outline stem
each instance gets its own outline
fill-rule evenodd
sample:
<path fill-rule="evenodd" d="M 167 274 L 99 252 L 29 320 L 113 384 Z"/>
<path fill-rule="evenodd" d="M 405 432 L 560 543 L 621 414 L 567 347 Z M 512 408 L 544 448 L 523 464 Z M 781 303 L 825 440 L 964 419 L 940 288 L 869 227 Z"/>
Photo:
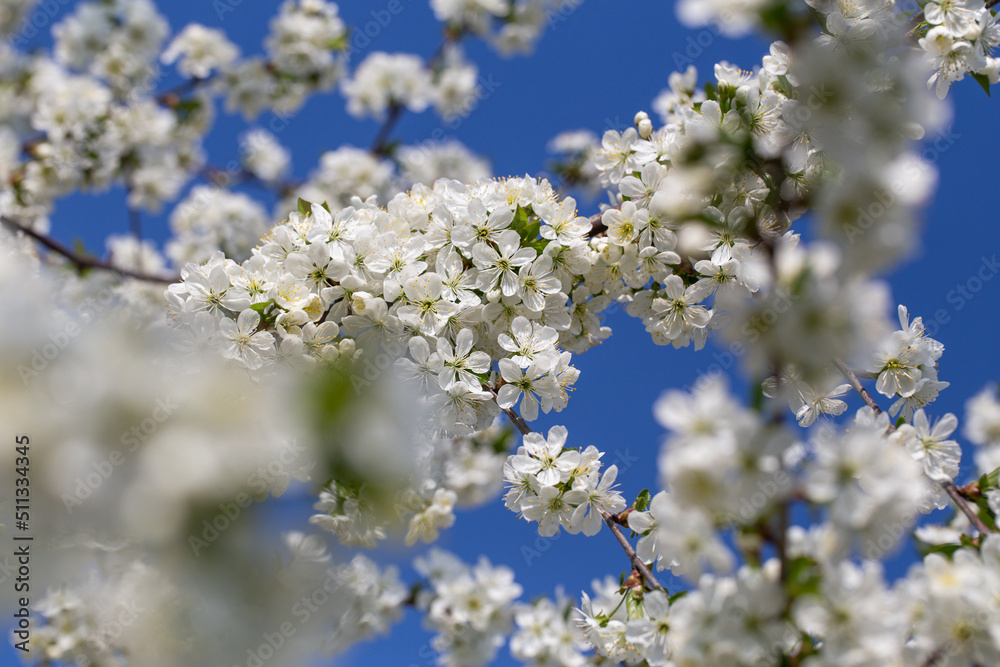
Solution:
<path fill-rule="evenodd" d="M 121 276 L 143 281 L 157 283 L 174 283 L 180 280 L 179 276 L 162 276 L 147 274 L 117 267 L 107 262 L 80 255 L 71 250 L 60 243 L 6 216 L 0 216 L 0 222 L 16 232 L 20 232 L 34 240 L 38 244 L 63 257 L 76 267 L 79 272 L 93 269 L 114 272 Z"/>
<path fill-rule="evenodd" d="M 522 435 L 526 435 L 532 433 L 533 431 L 519 414 L 508 408 L 501 409 Z"/>
<path fill-rule="evenodd" d="M 180 96 L 196 90 L 204 84 L 213 81 L 218 74 L 214 73 L 204 78 L 193 78 L 185 81 L 156 95 L 156 101 L 160 104 L 168 106 L 173 106 L 177 104 Z"/>
<path fill-rule="evenodd" d="M 142 241 L 142 224 L 140 211 L 130 206 L 128 208 L 128 212 L 130 231 L 137 241 Z"/>
<path fill-rule="evenodd" d="M 958 508 L 966 515 L 972 525 L 978 530 L 980 534 L 985 535 L 992 532 L 972 509 L 961 495 L 953 482 L 949 481 L 941 482 L 940 485 Z"/>
<path fill-rule="evenodd" d="M 952 481 L 948 480 L 939 484 L 956 506 L 969 520 L 972 525 L 983 535 L 992 533 L 970 506 Z M 878 414 L 883 412 L 875 401 L 859 382 L 854 372 L 840 360 L 836 359 L 833 364 L 845 375 L 851 385 L 864 401 L 871 408 Z M 890 430 L 896 430 L 890 421 Z"/>
<path fill-rule="evenodd" d="M 387 117 L 380 128 L 373 142 L 370 150 L 373 155 L 384 157 L 388 155 L 388 147 L 390 135 L 401 118 L 404 107 L 399 102 L 393 101 L 390 105 Z"/>
<path fill-rule="evenodd" d="M 850 385 L 860 396 L 866 405 L 870 407 L 878 414 L 882 412 L 881 408 L 870 394 L 861 384 L 855 372 L 848 367 L 839 359 L 835 359 L 834 364 L 839 371 L 844 375 Z M 895 431 L 895 427 L 890 423 L 890 429 Z"/>
<path fill-rule="evenodd" d="M 602 511 L 602 516 L 606 525 L 609 527 L 627 555 L 635 568 L 640 572 L 648 585 L 655 589 L 661 589 L 666 590 L 658 581 L 638 555 L 615 521 L 611 514 Z"/>

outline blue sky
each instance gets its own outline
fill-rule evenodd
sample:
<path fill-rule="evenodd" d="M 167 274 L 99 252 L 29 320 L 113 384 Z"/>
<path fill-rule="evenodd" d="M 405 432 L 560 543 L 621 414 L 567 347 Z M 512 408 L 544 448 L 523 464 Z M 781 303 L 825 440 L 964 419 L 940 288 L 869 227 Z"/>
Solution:
<path fill-rule="evenodd" d="M 496 174 L 538 174 L 547 163 L 546 142 L 563 129 L 588 128 L 600 134 L 606 127 L 627 125 L 637 110 L 647 109 L 677 64 L 695 63 L 702 79 L 710 76 L 713 63 L 724 59 L 751 69 L 766 52 L 766 42 L 751 39 L 734 41 L 679 26 L 671 4 L 656 0 L 586 0 L 547 31 L 533 58 L 500 59 L 482 44 L 470 43 L 467 52 L 485 77 L 499 85 L 451 135 L 492 159 Z M 950 411 L 963 418 L 965 400 L 1000 375 L 995 347 L 1000 280 L 978 280 L 1000 249 L 991 194 L 997 176 L 984 157 L 998 154 L 1000 137 L 989 129 L 996 116 L 990 100 L 973 81 L 953 87 L 955 109 L 953 130 L 925 153 L 940 168 L 940 187 L 927 215 L 923 243 L 914 257 L 888 275 L 895 299 L 928 321 L 938 317 L 931 331 L 947 348 L 940 367 L 941 379 L 953 383 L 931 410 L 936 417 Z M 566 411 L 542 416 L 533 426 L 542 431 L 557 423 L 567 425 L 573 446 L 595 445 L 607 452 L 606 462 L 619 464 L 619 482 L 630 499 L 644 487 L 656 488 L 655 461 L 663 433 L 652 417 L 651 404 L 664 389 L 689 385 L 724 354 L 711 345 L 701 353 L 654 346 L 640 323 L 619 311 L 608 318 L 615 334 L 604 344 L 574 359 L 582 374 Z M 574 596 L 594 578 L 621 573 L 628 561 L 608 532 L 593 538 L 568 535 L 540 542 L 534 526 L 520 522 L 497 501 L 477 511 L 463 512 L 438 544 L 473 562 L 482 553 L 515 569 L 527 600 L 562 586 Z M 378 128 L 376 121 L 359 122 L 347 115 L 338 92 L 314 97 L 278 136 L 293 153 L 294 176 L 306 177 L 322 151 L 344 144 L 368 146 Z M 60 202 L 53 218 L 53 232 L 62 239 L 80 238 L 93 250 L 101 249 L 104 235 L 128 230 L 122 190 L 95 195 L 75 195 Z M 257 53 L 278 3 L 242 2 L 220 20 L 212 2 L 162 4 L 174 33 L 191 21 L 225 29 L 246 54 Z M 409 51 L 427 57 L 439 43 L 440 31 L 425 0 L 401 0 L 403 7 L 365 50 Z M 354 648 L 341 664 L 431 665 L 424 647 L 430 637 L 411 610 L 389 640 Z M 213 163 L 224 163 L 237 157 L 236 137 L 248 126 L 241 118 L 220 115 L 206 145 Z M 431 113 L 404 116 L 395 136 L 405 141 L 422 141 L 440 125 Z M 352 26 L 366 22 L 390 0 L 343 3 L 340 12 Z M 161 242 L 166 234 L 166 215 L 143 219 L 147 235 Z M 894 557 L 889 572 L 898 577 L 912 560 L 912 553 Z M 287 509 L 304 526 L 308 506 Z M 514 664 L 503 648 L 496 665 Z M 266 128 L 272 118 L 265 112 L 257 122 Z"/>

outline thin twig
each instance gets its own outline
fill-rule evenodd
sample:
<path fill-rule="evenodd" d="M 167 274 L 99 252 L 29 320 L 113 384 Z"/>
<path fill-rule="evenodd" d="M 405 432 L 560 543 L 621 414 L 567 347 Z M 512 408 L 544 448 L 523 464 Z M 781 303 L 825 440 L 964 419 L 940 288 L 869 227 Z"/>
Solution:
<path fill-rule="evenodd" d="M 214 80 L 218 74 L 214 73 L 206 77 L 202 78 L 194 78 L 184 81 L 173 87 L 157 94 L 155 98 L 158 103 L 167 106 L 174 106 L 178 103 L 181 96 L 194 91 L 203 85 Z"/>
<path fill-rule="evenodd" d="M 866 389 L 861 384 L 855 372 L 848 367 L 844 362 L 839 359 L 835 359 L 834 364 L 839 371 L 844 375 L 850 385 L 859 395 L 867 406 L 873 409 L 879 415 L 882 411 L 878 404 Z M 895 430 L 894 426 L 890 421 L 890 429 Z"/>
<path fill-rule="evenodd" d="M 393 101 L 390 105 L 388 113 L 373 142 L 370 150 L 373 155 L 384 157 L 388 155 L 389 150 L 389 138 L 402 116 L 402 113 L 405 107 L 399 101 Z"/>
<path fill-rule="evenodd" d="M 533 431 L 527 424 L 523 418 L 516 412 L 509 408 L 502 408 L 503 411 L 522 435 L 526 435 L 532 433 Z"/>
<path fill-rule="evenodd" d="M 983 535 L 988 534 L 992 532 L 972 509 L 961 495 L 953 482 L 951 480 L 939 483 L 941 486 L 959 509 L 964 513 L 974 527 Z"/>
<path fill-rule="evenodd" d="M 612 515 L 606 511 L 602 511 L 602 516 L 605 523 L 611 530 L 627 555 L 635 568 L 639 570 L 648 585 L 655 589 L 661 589 L 666 590 L 658 581 L 635 551 L 631 544 L 625 536 Z"/>
<path fill-rule="evenodd" d="M 121 268 L 104 261 L 99 260 L 81 255 L 71 250 L 57 241 L 35 231 L 29 227 L 5 216 L 0 216 L 0 222 L 15 231 L 20 232 L 34 240 L 38 244 L 65 258 L 81 272 L 88 270 L 103 270 L 119 274 L 120 276 L 148 282 L 161 283 L 174 283 L 180 280 L 179 275 L 165 276 L 148 274 Z"/>

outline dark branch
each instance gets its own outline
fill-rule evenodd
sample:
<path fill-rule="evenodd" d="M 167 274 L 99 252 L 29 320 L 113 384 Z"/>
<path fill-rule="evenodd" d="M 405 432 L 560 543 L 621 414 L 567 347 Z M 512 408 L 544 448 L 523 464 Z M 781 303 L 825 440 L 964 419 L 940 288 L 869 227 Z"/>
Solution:
<path fill-rule="evenodd" d="M 173 275 L 166 276 L 147 274 L 117 267 L 108 262 L 84 256 L 71 250 L 57 241 L 35 231 L 29 227 L 5 216 L 0 216 L 0 222 L 16 232 L 20 232 L 48 250 L 65 258 L 81 273 L 88 270 L 101 270 L 115 273 L 120 276 L 148 282 L 169 284 L 180 281 L 179 276 Z"/>

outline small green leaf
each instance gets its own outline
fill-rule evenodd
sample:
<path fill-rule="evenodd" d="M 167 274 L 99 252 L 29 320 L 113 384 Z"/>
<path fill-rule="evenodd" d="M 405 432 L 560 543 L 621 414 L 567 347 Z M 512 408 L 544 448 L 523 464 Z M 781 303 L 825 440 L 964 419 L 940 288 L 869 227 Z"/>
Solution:
<path fill-rule="evenodd" d="M 538 237 L 541 225 L 540 220 L 531 221 L 528 211 L 519 205 L 515 212 L 514 218 L 511 224 L 511 228 L 518 232 L 524 246 L 529 246 L 538 241 Z"/>
<path fill-rule="evenodd" d="M 549 239 L 539 238 L 535 240 L 527 243 L 521 244 L 525 247 L 529 247 L 535 249 L 538 255 L 542 255 L 545 249 L 551 241 Z"/>
<path fill-rule="evenodd" d="M 250 308 L 262 316 L 264 316 L 266 312 L 270 307 L 274 305 L 274 300 L 272 299 L 265 302 L 258 303 L 250 305 Z"/>
<path fill-rule="evenodd" d="M 949 543 L 937 545 L 929 545 L 918 543 L 918 549 L 923 556 L 933 553 L 937 553 L 945 556 L 950 559 L 953 554 L 962 547 L 962 545 Z"/>
<path fill-rule="evenodd" d="M 300 197 L 298 200 L 298 209 L 299 213 L 305 216 L 311 215 L 312 204 Z"/>
<path fill-rule="evenodd" d="M 651 494 L 648 488 L 642 490 L 638 495 L 633 505 L 636 511 L 646 511 L 650 505 L 651 499 Z"/>
<path fill-rule="evenodd" d="M 780 75 L 774 85 L 775 90 L 780 93 L 789 98 L 795 98 L 795 87 L 791 84 L 786 75 Z"/>
<path fill-rule="evenodd" d="M 983 492 L 990 489 L 997 488 L 1000 484 L 1000 468 L 999 468 L 981 476 L 978 483 L 980 491 Z"/>
<path fill-rule="evenodd" d="M 674 594 L 669 597 L 669 604 L 671 605 L 678 600 L 684 597 L 688 592 L 688 590 L 683 590 Z"/>
<path fill-rule="evenodd" d="M 990 82 L 988 77 L 984 75 L 976 73 L 971 73 L 972 78 L 976 80 L 989 97 L 991 96 L 990 89 Z"/>
<path fill-rule="evenodd" d="M 327 212 L 332 214 L 330 207 L 326 201 L 323 201 L 321 205 Z"/>
<path fill-rule="evenodd" d="M 807 557 L 798 557 L 789 561 L 787 567 L 786 583 L 789 596 L 793 598 L 802 595 L 819 594 L 821 581 L 814 561 Z"/>

